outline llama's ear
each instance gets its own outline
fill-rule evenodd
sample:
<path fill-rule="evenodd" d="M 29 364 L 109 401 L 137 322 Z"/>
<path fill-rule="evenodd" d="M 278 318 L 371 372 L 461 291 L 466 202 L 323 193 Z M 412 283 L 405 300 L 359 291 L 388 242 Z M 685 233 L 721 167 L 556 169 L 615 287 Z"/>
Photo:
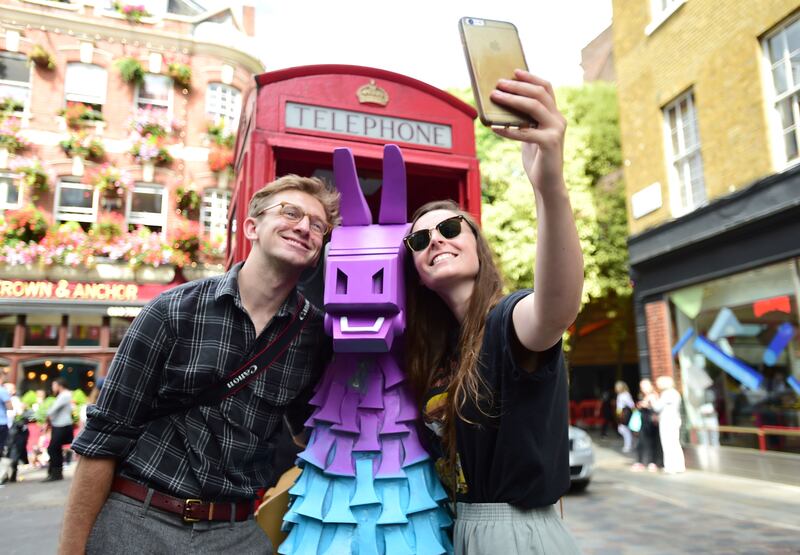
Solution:
<path fill-rule="evenodd" d="M 407 194 L 406 173 L 402 154 L 398 146 L 390 144 L 384 147 L 383 164 L 383 179 L 379 220 L 379 224 L 402 224 L 407 222 Z"/>
<path fill-rule="evenodd" d="M 343 226 L 368 225 L 372 223 L 371 214 L 360 187 L 352 151 L 348 148 L 338 148 L 334 150 L 333 163 L 334 176 L 336 187 L 341 194 L 340 209 Z"/>

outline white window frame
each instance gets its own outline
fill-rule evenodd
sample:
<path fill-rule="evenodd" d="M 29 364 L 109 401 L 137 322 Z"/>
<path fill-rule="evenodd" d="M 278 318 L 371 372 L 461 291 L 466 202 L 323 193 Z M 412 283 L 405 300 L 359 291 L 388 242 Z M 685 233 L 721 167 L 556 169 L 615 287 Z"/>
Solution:
<path fill-rule="evenodd" d="M 33 67 L 28 67 L 28 79 L 27 82 L 10 80 L 4 79 L 0 79 L 0 85 L 6 86 L 14 89 L 18 89 L 24 92 L 24 96 L 22 112 L 26 114 L 29 110 L 29 108 L 31 93 L 31 87 Z M 23 54 L 16 52 L 4 51 L 0 51 L 3 54 L 14 58 L 18 58 L 24 62 L 27 67 L 28 65 L 27 59 Z"/>
<path fill-rule="evenodd" d="M 690 212 L 707 203 L 707 194 L 705 187 L 704 171 L 701 152 L 701 142 L 697 114 L 694 103 L 693 90 L 690 89 L 662 108 L 665 147 L 665 151 L 667 155 L 671 212 L 674 217 L 678 217 Z M 684 116 L 680 111 L 680 105 L 683 101 L 687 101 L 689 124 L 694 126 L 694 135 L 697 139 L 695 145 L 687 148 L 682 130 L 684 126 Z M 695 192 L 692 186 L 691 177 L 691 162 L 695 157 L 699 157 L 703 198 L 695 198 Z M 670 124 L 669 114 L 671 110 L 675 110 L 677 130 L 678 152 L 673 149 L 672 134 L 673 130 Z M 681 198 L 686 198 L 689 202 L 684 203 Z"/>
<path fill-rule="evenodd" d="M 210 82 L 206 88 L 206 114 L 215 125 L 221 117 L 225 123 L 225 131 L 234 133 L 237 129 L 242 107 L 242 92 L 237 88 L 231 85 L 220 82 Z M 227 110 L 222 109 L 223 99 L 231 107 Z M 219 87 L 219 92 L 212 91 L 214 87 Z"/>
<path fill-rule="evenodd" d="M 55 197 L 53 214 L 56 221 L 73 221 L 94 223 L 97 219 L 99 200 L 98 190 L 93 186 L 89 184 L 82 183 L 79 177 L 61 177 L 57 184 Z M 70 207 L 64 210 L 61 205 L 61 191 L 65 188 L 84 190 L 92 190 L 92 206 L 88 208 L 78 207 Z"/>
<path fill-rule="evenodd" d="M 11 173 L 3 172 L 0 175 L 0 212 L 7 210 L 19 209 L 22 206 L 23 188 L 18 178 L 19 176 Z M 8 202 L 8 190 L 9 184 L 17 188 L 17 202 L 14 204 Z"/>
<path fill-rule="evenodd" d="M 64 87 L 64 96 L 66 102 L 78 102 L 86 104 L 99 105 L 104 106 L 107 99 L 107 87 L 108 79 L 107 70 L 101 66 L 94 64 L 87 64 L 79 62 L 68 62 L 65 72 Z M 92 96 L 68 90 L 70 70 L 70 68 L 96 68 L 97 73 L 98 77 L 102 71 L 103 78 L 101 82 L 93 83 L 93 88 L 96 87 L 99 94 Z"/>
<path fill-rule="evenodd" d="M 645 34 L 649 36 L 675 13 L 688 0 L 650 0 L 651 22 L 645 27 Z"/>
<path fill-rule="evenodd" d="M 787 30 L 794 25 L 800 25 L 800 16 L 794 16 L 786 21 L 762 40 L 762 53 L 764 61 L 763 81 L 765 90 L 765 96 L 770 100 L 769 120 L 773 166 L 776 170 L 782 170 L 800 163 L 800 77 L 795 83 L 791 65 L 791 52 L 788 52 L 788 43 L 786 39 Z M 770 41 L 782 35 L 782 58 L 773 65 L 770 57 L 769 48 Z M 787 87 L 786 91 L 779 94 L 775 86 L 774 71 L 779 65 L 783 65 Z M 799 153 L 793 158 L 788 158 L 786 151 L 786 140 L 785 135 L 793 131 Z M 784 129 L 780 113 L 780 106 L 785 103 L 789 103 L 794 125 Z"/>
<path fill-rule="evenodd" d="M 165 75 L 150 73 L 145 73 L 145 79 L 148 76 L 152 76 L 165 79 L 170 81 L 170 85 L 168 88 L 168 98 L 166 103 L 152 102 L 148 102 L 143 105 L 139 103 L 143 101 L 140 96 L 141 89 L 141 85 L 137 83 L 135 95 L 135 105 L 136 109 L 147 109 L 147 106 L 158 107 L 166 107 L 168 117 L 172 118 L 174 98 L 174 85 L 173 87 L 171 78 Z"/>
<path fill-rule="evenodd" d="M 231 191 L 226 189 L 208 188 L 203 191 L 200 213 L 200 223 L 203 234 L 210 236 L 217 234 L 225 235 L 227 233 L 228 221 L 228 212 L 232 198 Z"/>
<path fill-rule="evenodd" d="M 160 227 L 161 231 L 165 231 L 167 222 L 167 208 L 168 200 L 166 187 L 157 184 L 138 182 L 134 185 L 134 190 L 127 193 L 126 212 L 126 220 L 129 225 L 139 225 Z M 132 206 L 133 195 L 138 193 L 161 194 L 161 213 L 149 212 L 133 212 Z"/>

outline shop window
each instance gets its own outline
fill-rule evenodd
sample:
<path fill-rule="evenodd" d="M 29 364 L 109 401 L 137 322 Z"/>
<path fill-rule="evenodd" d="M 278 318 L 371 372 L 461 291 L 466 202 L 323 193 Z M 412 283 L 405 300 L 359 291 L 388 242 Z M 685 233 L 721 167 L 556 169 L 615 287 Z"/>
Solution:
<path fill-rule="evenodd" d="M 59 221 L 95 222 L 97 216 L 98 196 L 93 185 L 81 183 L 79 177 L 65 177 L 59 181 L 56 192 L 54 218 Z"/>
<path fill-rule="evenodd" d="M 17 321 L 17 315 L 0 315 L 0 348 L 12 348 L 14 345 L 14 334 Z"/>
<path fill-rule="evenodd" d="M 68 316 L 67 343 L 67 347 L 75 347 L 100 346 L 100 331 L 102 327 L 102 316 L 89 314 L 85 315 L 81 314 L 73 314 Z"/>
<path fill-rule="evenodd" d="M 673 292 L 670 297 L 676 330 L 675 337 L 687 339 L 677 353 L 683 387 L 684 403 L 689 425 L 694 428 L 701 443 L 724 444 L 745 447 L 755 446 L 757 438 L 739 434 L 721 434 L 715 430 L 723 424 L 747 428 L 770 426 L 800 427 L 800 411 L 798 401 L 800 391 L 800 343 L 798 315 L 798 291 L 795 283 L 800 283 L 797 261 L 789 261 L 749 271 Z M 800 452 L 800 437 L 769 435 L 766 440 L 768 449 Z"/>
<path fill-rule="evenodd" d="M 800 120 L 800 18 L 796 18 L 784 24 L 764 41 L 763 46 L 767 54 L 771 70 L 771 87 L 773 94 L 774 114 L 776 143 L 780 152 L 778 158 L 787 164 L 797 161 L 800 156 L 797 149 L 800 144 L 800 128 L 797 124 Z"/>
<path fill-rule="evenodd" d="M 157 113 L 170 115 L 172 112 L 171 107 L 173 91 L 173 83 L 171 77 L 156 74 L 146 73 L 143 82 L 137 86 L 136 104 L 138 109 L 145 109 Z"/>
<path fill-rule="evenodd" d="M 110 320 L 109 332 L 110 330 L 109 347 L 115 348 L 120 346 L 123 337 L 134 318 L 128 318 L 112 317 Z"/>
<path fill-rule="evenodd" d="M 164 227 L 166 223 L 166 208 L 167 204 L 166 193 L 166 189 L 160 186 L 149 184 L 137 183 L 133 192 L 129 193 L 129 201 L 127 205 L 127 220 L 129 225 L 134 227 L 140 225 L 147 227 L 154 231 L 161 231 Z"/>
<path fill-rule="evenodd" d="M 228 210 L 231 199 L 231 192 L 226 190 L 214 189 L 206 189 L 203 193 L 203 198 L 201 216 L 201 223 L 203 231 L 210 236 L 224 236 L 227 231 L 227 226 Z"/>
<path fill-rule="evenodd" d="M 31 70 L 26 57 L 22 54 L 7 52 L 0 52 L 0 100 L 7 104 L 9 101 L 13 101 L 13 109 L 16 111 L 22 111 L 26 105 L 30 94 L 30 74 Z"/>
<path fill-rule="evenodd" d="M 65 85 L 65 100 L 67 104 L 74 103 L 81 103 L 91 108 L 97 112 L 101 112 L 106 101 L 107 81 L 107 70 L 97 65 L 80 63 L 69 63 L 66 68 Z"/>
<path fill-rule="evenodd" d="M 224 122 L 226 131 L 231 132 L 235 132 L 238 125 L 238 120 L 241 110 L 241 94 L 239 90 L 231 86 L 220 83 L 210 83 L 207 88 L 206 95 L 206 112 L 210 120 L 215 123 Z"/>
<path fill-rule="evenodd" d="M 59 338 L 59 331 L 62 319 L 61 315 L 45 314 L 30 314 L 26 316 L 24 346 L 58 346 Z"/>
<path fill-rule="evenodd" d="M 19 182 L 10 174 L 0 174 L 0 211 L 10 209 L 15 209 L 21 207 L 21 198 L 19 186 Z"/>
<path fill-rule="evenodd" d="M 690 91 L 666 106 L 663 111 L 665 123 L 666 147 L 670 162 L 669 172 L 670 192 L 670 200 L 673 216 L 680 216 L 693 210 L 706 202 L 706 193 L 703 172 L 703 166 L 697 118 L 694 102 L 693 93 Z"/>
<path fill-rule="evenodd" d="M 52 358 L 24 362 L 22 369 L 23 381 L 19 392 L 23 395 L 30 390 L 36 392 L 40 403 L 49 404 L 44 398 L 52 395 L 51 385 L 54 379 L 61 377 L 67 381 L 67 387 L 73 391 L 80 389 L 87 395 L 95 386 L 99 364 L 95 361 L 88 359 L 62 358 Z"/>

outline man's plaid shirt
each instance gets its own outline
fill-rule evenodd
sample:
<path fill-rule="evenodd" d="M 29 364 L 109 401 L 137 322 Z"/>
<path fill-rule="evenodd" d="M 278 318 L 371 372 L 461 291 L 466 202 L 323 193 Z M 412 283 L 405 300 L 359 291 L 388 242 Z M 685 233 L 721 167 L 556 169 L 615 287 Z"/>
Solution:
<path fill-rule="evenodd" d="M 254 325 L 242 306 L 237 279 L 240 264 L 223 275 L 185 284 L 164 293 L 146 305 L 127 331 L 110 368 L 97 404 L 88 408 L 86 426 L 72 444 L 73 451 L 88 457 L 113 457 L 118 459 L 117 473 L 174 496 L 220 501 L 254 498 L 272 477 L 272 465 L 276 440 L 285 414 L 294 433 L 299 433 L 310 411 L 306 402 L 330 354 L 330 339 L 324 334 L 322 311 L 312 306 L 306 325 L 281 357 L 240 391 L 216 405 L 195 407 L 153 418 L 156 413 L 189 404 L 194 397 L 239 367 L 256 340 Z M 292 292 L 262 333 L 276 336 L 299 308 L 297 294 Z"/>

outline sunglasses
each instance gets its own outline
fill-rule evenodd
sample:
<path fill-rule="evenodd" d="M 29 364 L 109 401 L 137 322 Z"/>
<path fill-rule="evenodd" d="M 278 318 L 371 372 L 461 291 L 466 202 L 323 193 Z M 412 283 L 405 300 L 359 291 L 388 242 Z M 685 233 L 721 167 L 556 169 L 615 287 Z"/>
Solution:
<path fill-rule="evenodd" d="M 446 239 L 451 239 L 456 237 L 462 232 L 462 221 L 464 221 L 464 216 L 458 215 L 442 221 L 433 228 L 419 230 L 410 234 L 403 238 L 406 247 L 412 252 L 417 252 L 422 251 L 427 248 L 430 243 L 433 229 L 436 229 L 440 235 Z"/>

